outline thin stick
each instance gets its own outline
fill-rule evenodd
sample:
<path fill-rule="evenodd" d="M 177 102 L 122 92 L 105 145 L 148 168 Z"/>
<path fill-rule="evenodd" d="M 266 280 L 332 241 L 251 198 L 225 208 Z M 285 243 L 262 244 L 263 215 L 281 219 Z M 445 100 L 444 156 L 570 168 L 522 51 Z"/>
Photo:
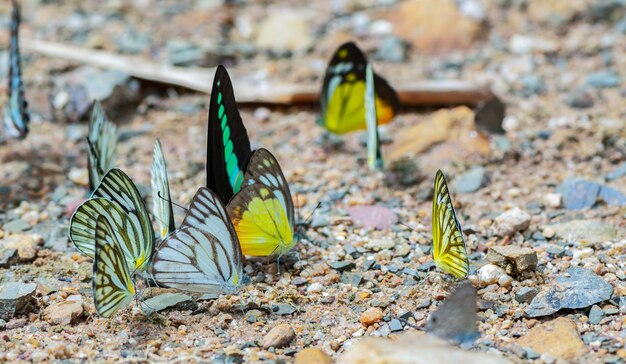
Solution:
<path fill-rule="evenodd" d="M 139 57 L 126 56 L 99 50 L 95 50 L 58 43 L 29 39 L 21 39 L 21 45 L 23 49 L 55 58 L 60 58 L 101 68 L 120 71 L 140 79 L 160 82 L 210 94 L 212 86 L 215 68 L 201 68 L 179 67 L 148 61 Z M 492 98 L 493 94 L 488 86 L 457 80 L 445 80 L 441 81 L 420 81 L 404 82 L 394 86 L 399 96 L 400 102 L 407 106 L 423 106 L 467 104 L 473 105 Z M 263 80 L 254 80 L 237 77 L 237 71 L 229 71 L 235 85 L 236 100 L 241 103 L 280 104 L 286 105 L 295 104 L 314 104 L 319 102 L 319 84 L 294 84 Z"/>

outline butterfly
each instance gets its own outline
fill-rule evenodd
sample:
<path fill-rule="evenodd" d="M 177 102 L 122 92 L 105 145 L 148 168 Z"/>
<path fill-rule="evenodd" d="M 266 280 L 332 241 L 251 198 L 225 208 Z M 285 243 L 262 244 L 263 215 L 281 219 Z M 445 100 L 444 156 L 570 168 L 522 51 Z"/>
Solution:
<path fill-rule="evenodd" d="M 89 127 L 89 131 L 87 140 L 88 144 L 88 165 L 90 189 L 93 191 L 100 182 L 105 173 L 114 166 L 115 158 L 115 149 L 117 141 L 117 133 L 116 126 L 108 120 L 101 105 L 98 101 L 94 101 Z"/>
<path fill-rule="evenodd" d="M 172 206 L 168 179 L 166 165 L 161 145 L 160 140 L 156 139 L 153 151 L 153 161 L 151 171 L 152 201 L 153 199 L 153 214 L 158 223 L 161 240 L 175 230 L 174 216 Z"/>
<path fill-rule="evenodd" d="M 432 252 L 435 265 L 441 270 L 458 278 L 466 278 L 469 270 L 469 263 L 467 255 L 466 247 L 460 224 L 456 216 L 449 193 L 445 178 L 441 170 L 438 170 L 435 178 L 432 215 L 432 225 L 433 245 Z"/>
<path fill-rule="evenodd" d="M 131 239 L 123 228 L 130 224 L 126 216 L 114 223 L 105 213 L 97 217 L 95 221 L 95 251 L 93 267 L 93 281 L 94 303 L 98 314 L 103 317 L 109 318 L 121 308 L 128 306 L 134 297 L 136 291 L 132 276 L 126 261 L 123 246 L 132 245 Z"/>
<path fill-rule="evenodd" d="M 366 111 L 364 95 L 366 91 L 366 67 L 368 63 L 364 53 L 352 42 L 347 42 L 340 46 L 333 56 L 327 68 L 324 78 L 321 93 L 321 110 L 322 114 L 320 122 L 329 132 L 341 134 L 366 128 Z M 390 122 L 397 112 L 399 105 L 399 101 L 395 91 L 391 87 L 386 80 L 374 73 L 373 79 L 375 94 L 375 106 L 378 123 L 382 125 Z"/>
<path fill-rule="evenodd" d="M 187 213 L 180 227 L 166 238 L 160 245 L 154 256 L 152 267 L 152 274 L 158 284 L 191 292 L 208 293 L 235 293 L 241 287 L 249 282 L 249 278 L 243 273 L 243 257 L 237 235 L 222 203 L 218 196 L 207 188 L 201 187 L 194 196 Z"/>
<path fill-rule="evenodd" d="M 247 133 L 238 110 L 231 81 L 225 68 L 220 65 L 216 69 L 211 95 L 208 119 L 207 152 L 207 164 L 206 168 L 207 176 L 206 186 L 220 197 L 223 204 L 227 204 L 231 197 L 241 189 L 244 179 L 244 175 L 252 153 Z"/>
<path fill-rule="evenodd" d="M 480 335 L 477 329 L 477 301 L 476 290 L 470 282 L 465 282 L 456 289 L 439 307 L 436 311 L 431 314 L 425 328 L 428 332 L 445 339 L 450 340 L 462 345 L 470 343 L 477 339 Z"/>
<path fill-rule="evenodd" d="M 28 111 L 28 104 L 25 98 L 24 89 L 24 84 L 22 78 L 22 71 L 19 47 L 19 38 L 18 34 L 21 18 L 20 16 L 19 5 L 16 0 L 12 0 L 12 6 L 11 27 L 9 57 L 8 90 L 8 101 L 4 108 L 3 117 L 3 122 L 6 133 L 10 137 L 24 139 L 28 133 L 29 129 L 30 115 Z"/>
<path fill-rule="evenodd" d="M 276 159 L 268 150 L 262 148 L 255 151 L 251 158 L 244 178 L 245 186 L 232 198 L 227 207 L 228 212 L 241 243 L 242 250 L 245 255 L 256 256 L 266 256 L 274 254 L 281 256 L 295 246 L 294 231 L 294 207 L 288 184 Z"/>
<path fill-rule="evenodd" d="M 366 82 L 365 97 L 364 101 L 366 122 L 367 126 L 367 139 L 368 161 L 368 165 L 371 170 L 382 169 L 384 164 L 382 156 L 382 152 L 380 146 L 378 130 L 378 124 L 376 110 L 375 96 L 374 73 L 371 64 L 368 63 L 366 67 L 366 72 L 365 76 Z"/>
<path fill-rule="evenodd" d="M 96 231 L 96 223 L 99 215 L 105 215 L 124 231 L 128 238 L 123 240 L 122 250 L 130 271 L 143 270 L 147 268 L 154 249 L 154 234 L 151 222 L 143 200 L 131 179 L 121 170 L 115 168 L 108 171 L 90 198 L 78 207 L 70 219 L 69 237 L 79 251 L 90 257 L 95 257 L 95 250 L 94 239 Z"/>

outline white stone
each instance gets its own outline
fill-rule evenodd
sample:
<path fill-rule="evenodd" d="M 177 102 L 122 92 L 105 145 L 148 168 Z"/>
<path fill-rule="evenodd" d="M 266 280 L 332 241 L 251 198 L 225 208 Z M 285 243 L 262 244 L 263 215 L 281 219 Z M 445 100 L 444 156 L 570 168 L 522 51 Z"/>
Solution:
<path fill-rule="evenodd" d="M 477 272 L 478 279 L 481 286 L 485 287 L 499 282 L 500 278 L 507 275 L 505 271 L 501 268 L 493 264 L 487 264 L 479 269 Z"/>

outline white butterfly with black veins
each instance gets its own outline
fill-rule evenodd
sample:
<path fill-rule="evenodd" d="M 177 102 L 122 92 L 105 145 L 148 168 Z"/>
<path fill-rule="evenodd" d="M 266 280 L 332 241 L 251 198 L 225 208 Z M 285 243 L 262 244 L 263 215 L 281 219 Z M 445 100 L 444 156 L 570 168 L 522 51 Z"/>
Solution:
<path fill-rule="evenodd" d="M 156 139 L 154 147 L 154 153 L 151 171 L 152 201 L 153 199 L 153 213 L 159 227 L 160 238 L 163 239 L 175 230 L 175 225 L 170 193 L 169 184 L 165 160 L 160 141 Z"/>
<path fill-rule="evenodd" d="M 152 270 L 153 276 L 158 284 L 191 292 L 221 294 L 219 293 L 233 294 L 241 287 L 249 282 L 249 278 L 244 274 L 241 249 L 237 236 L 223 205 L 218 196 L 206 188 L 201 187 L 196 193 L 185 217 L 180 227 L 162 242 L 153 259 Z"/>
<path fill-rule="evenodd" d="M 115 151 L 117 140 L 117 133 L 115 124 L 108 120 L 101 105 L 98 101 L 94 101 L 89 127 L 88 142 L 88 166 L 90 187 L 92 191 L 96 188 L 105 174 L 113 167 L 115 160 Z"/>

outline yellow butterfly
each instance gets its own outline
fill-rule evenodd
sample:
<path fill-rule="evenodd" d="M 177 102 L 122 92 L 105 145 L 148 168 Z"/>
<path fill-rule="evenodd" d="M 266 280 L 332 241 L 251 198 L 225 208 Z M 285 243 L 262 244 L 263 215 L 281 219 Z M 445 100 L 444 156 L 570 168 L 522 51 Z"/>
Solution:
<path fill-rule="evenodd" d="M 347 42 L 340 46 L 329 63 L 324 79 L 321 94 L 321 105 L 322 113 L 320 122 L 329 131 L 333 133 L 342 134 L 366 128 L 366 111 L 365 104 L 367 59 L 361 50 L 352 42 Z M 385 79 L 374 73 L 373 79 L 375 94 L 375 102 L 376 118 L 379 125 L 385 124 L 391 121 L 399 108 L 399 101 L 396 93 Z"/>
<path fill-rule="evenodd" d="M 449 193 L 445 178 L 441 170 L 438 170 L 435 178 L 432 213 L 432 227 L 433 245 L 432 249 L 433 259 L 437 267 L 443 271 L 462 279 L 467 277 L 469 270 L 469 263 L 467 255 L 466 247 L 460 224 L 456 216 Z"/>
<path fill-rule="evenodd" d="M 241 244 L 243 255 L 257 256 L 282 255 L 289 251 L 296 243 L 294 236 L 294 207 L 288 184 L 275 157 L 265 149 L 261 148 L 255 151 L 250 160 L 244 179 L 245 186 L 229 202 L 227 209 Z"/>

